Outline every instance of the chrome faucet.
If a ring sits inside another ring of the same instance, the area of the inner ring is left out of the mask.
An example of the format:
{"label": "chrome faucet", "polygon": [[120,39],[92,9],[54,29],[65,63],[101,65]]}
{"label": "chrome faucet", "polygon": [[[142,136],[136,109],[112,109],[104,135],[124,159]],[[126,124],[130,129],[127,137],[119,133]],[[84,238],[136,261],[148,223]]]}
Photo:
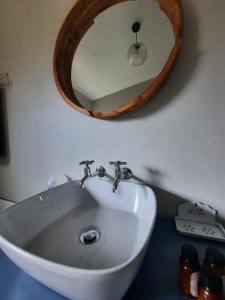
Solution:
{"label": "chrome faucet", "polygon": [[117,162],[110,162],[110,164],[115,166],[115,179],[113,183],[113,193],[115,193],[118,187],[120,181],[123,180],[128,180],[132,178],[132,171],[128,168],[123,168],[121,169],[120,165],[127,165],[127,162],[115,161]]}
{"label": "chrome faucet", "polygon": [[83,188],[84,186],[85,181],[89,178],[96,176],[100,177],[104,177],[106,175],[106,171],[105,168],[101,166],[97,168],[94,174],[91,173],[91,171],[90,164],[91,166],[94,162],[95,161],[90,161],[86,160],[88,161],[83,161],[78,164],[83,165],[84,165],[84,176],[80,181],[80,187]]}
{"label": "chrome faucet", "polygon": [[81,180],[80,183],[80,187],[84,188],[83,187],[85,182],[90,176],[91,178],[91,173],[90,164],[91,166],[94,162],[93,160],[91,161],[85,160],[87,161],[83,161],[78,164],[86,166],[84,168],[84,176]]}

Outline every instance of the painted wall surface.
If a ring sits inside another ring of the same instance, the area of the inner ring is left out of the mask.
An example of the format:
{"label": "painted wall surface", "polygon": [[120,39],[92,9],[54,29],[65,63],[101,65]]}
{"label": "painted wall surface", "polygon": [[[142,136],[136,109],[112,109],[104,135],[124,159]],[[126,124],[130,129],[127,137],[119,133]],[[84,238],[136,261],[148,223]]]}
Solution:
{"label": "painted wall surface", "polygon": [[165,215],[175,213],[175,204],[183,199],[203,201],[217,208],[221,216],[225,217],[225,84],[225,42],[224,38],[225,18],[225,0],[183,0],[185,16],[185,36],[183,48],[171,77],[163,88],[148,105],[137,111],[116,120],[106,121],[92,119],[75,112],[61,100],[54,83],[52,73],[52,60],[55,41],[60,27],[64,18],[75,1],[71,0],[19,0],[0,0],[0,72],[8,72],[13,82],[13,87],[7,94],[10,152],[10,164],[0,166],[0,196],[19,201],[45,189],[50,175],[54,176],[58,183],[64,182],[64,172],[78,179],[83,173],[78,162],[84,159],[94,159],[99,164],[106,166],[109,173],[113,174],[113,168],[107,164],[111,160],[126,160],[136,176],[154,185],[158,199],[160,212]]}

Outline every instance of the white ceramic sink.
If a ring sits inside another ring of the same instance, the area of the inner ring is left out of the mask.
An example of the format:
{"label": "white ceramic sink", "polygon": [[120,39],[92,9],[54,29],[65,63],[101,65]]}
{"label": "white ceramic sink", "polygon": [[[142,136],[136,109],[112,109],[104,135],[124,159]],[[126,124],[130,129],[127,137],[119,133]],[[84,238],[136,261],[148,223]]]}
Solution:
{"label": "white ceramic sink", "polygon": [[17,265],[26,272],[45,285],[68,298],[74,300],[117,300],[122,299],[137,273],[142,261],[154,227],[156,212],[156,200],[153,192],[149,187],[128,182],[121,182],[116,193],[112,194],[112,182],[91,177],[85,184],[85,189],[80,189],[78,181],[71,182],[37,195],[11,207],[0,213],[0,245],[4,253]]}

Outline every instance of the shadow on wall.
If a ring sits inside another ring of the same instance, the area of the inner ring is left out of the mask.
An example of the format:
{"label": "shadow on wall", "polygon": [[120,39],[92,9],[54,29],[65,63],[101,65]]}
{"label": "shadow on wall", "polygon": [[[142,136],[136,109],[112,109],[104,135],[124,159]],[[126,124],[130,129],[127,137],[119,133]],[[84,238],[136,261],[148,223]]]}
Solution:
{"label": "shadow on wall", "polygon": [[133,179],[138,182],[142,184],[144,184],[150,187],[151,187],[155,194],[156,195],[157,203],[158,216],[163,217],[175,217],[177,214],[177,207],[178,205],[187,201],[189,201],[190,202],[194,200],[186,199],[173,193],[169,192],[165,190],[160,187],[161,179],[163,175],[159,170],[148,168],[150,178],[148,181],[144,180],[141,178],[134,175],[133,174]]}
{"label": "shadow on wall", "polygon": [[179,94],[184,88],[193,76],[198,64],[200,60],[200,54],[197,48],[198,36],[198,25],[196,16],[194,11],[189,1],[183,1],[184,19],[184,39],[182,49],[180,55],[179,55],[173,70],[169,77],[167,81],[159,91],[152,99],[149,103],[136,111],[130,113],[118,118],[112,120],[117,121],[126,121],[132,119],[137,119],[144,118],[161,110],[172,102]]}
{"label": "shadow on wall", "polygon": [[1,88],[0,89],[0,165],[6,165],[10,163],[9,141],[8,123],[7,116],[7,106],[6,102],[7,99],[5,89]]}
{"label": "shadow on wall", "polygon": [[[162,184],[162,178],[166,175],[158,169],[154,169],[147,166],[147,170],[149,174],[149,180],[145,180],[141,178],[136,176],[133,173],[133,179],[137,182],[141,184],[144,184],[150,187],[154,192],[156,196],[157,204],[157,213],[159,217],[168,218],[173,218],[177,216],[178,210],[178,205],[182,204],[182,203],[186,202],[199,201],[195,199],[188,199],[173,193],[167,191],[161,188]],[[217,221],[224,225],[225,227],[225,219],[224,219],[219,216],[217,216]]]}

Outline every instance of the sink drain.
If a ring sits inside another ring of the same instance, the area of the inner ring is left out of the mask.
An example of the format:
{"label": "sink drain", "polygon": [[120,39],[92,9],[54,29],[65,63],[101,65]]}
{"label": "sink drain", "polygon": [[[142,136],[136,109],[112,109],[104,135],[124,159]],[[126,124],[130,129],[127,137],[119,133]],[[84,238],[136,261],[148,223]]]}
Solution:
{"label": "sink drain", "polygon": [[100,238],[100,231],[95,227],[88,227],[81,232],[80,237],[80,242],[84,245],[88,245],[96,243]]}

